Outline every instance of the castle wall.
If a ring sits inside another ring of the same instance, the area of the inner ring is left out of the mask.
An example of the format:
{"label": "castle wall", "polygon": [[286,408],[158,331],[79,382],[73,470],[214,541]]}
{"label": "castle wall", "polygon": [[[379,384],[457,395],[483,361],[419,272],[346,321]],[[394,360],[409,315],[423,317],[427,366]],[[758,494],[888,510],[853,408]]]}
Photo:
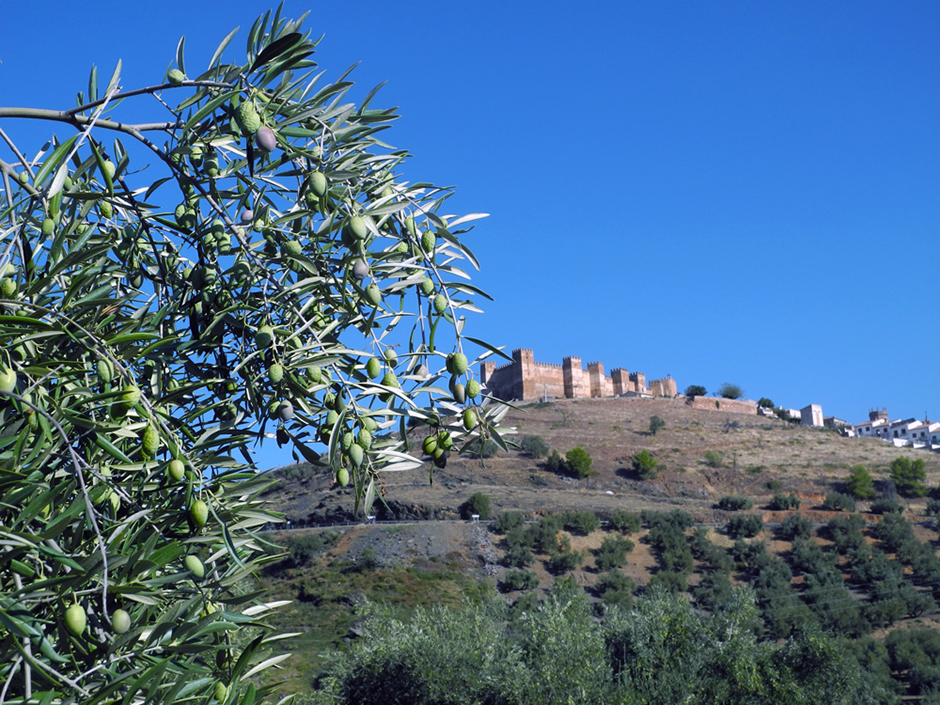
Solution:
{"label": "castle wall", "polygon": [[678,395],[675,380],[670,377],[649,381],[649,387],[650,393],[654,396],[664,396],[672,398]]}
{"label": "castle wall", "polygon": [[590,362],[585,370],[578,356],[564,357],[562,365],[536,362],[532,349],[522,348],[512,351],[512,362],[498,366],[492,361],[482,362],[480,369],[480,378],[487,394],[501,399],[526,401],[543,398],[588,398],[632,394],[676,396],[676,382],[670,378],[655,380],[651,383],[653,389],[648,388],[645,374],[641,372],[630,373],[626,368],[615,368],[606,376],[602,362]]}
{"label": "castle wall", "polygon": [[697,397],[687,397],[686,404],[693,408],[697,409],[714,411],[715,410],[724,411],[732,413],[757,415],[757,403],[752,400],[733,400],[722,398],[708,397],[701,396]]}

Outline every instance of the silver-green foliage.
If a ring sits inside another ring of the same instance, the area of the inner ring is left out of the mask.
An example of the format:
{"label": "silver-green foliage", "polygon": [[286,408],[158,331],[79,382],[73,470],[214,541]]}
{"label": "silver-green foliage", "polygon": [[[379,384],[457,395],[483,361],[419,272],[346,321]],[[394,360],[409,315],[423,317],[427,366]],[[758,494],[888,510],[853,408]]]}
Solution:
{"label": "silver-green foliage", "polygon": [[[348,77],[326,85],[312,73],[316,41],[279,12],[263,16],[250,28],[244,63],[222,58],[234,32],[224,40],[205,71],[187,80],[182,40],[168,82],[135,89],[121,88],[120,65],[102,91],[93,69],[87,91],[70,110],[0,108],[0,119],[47,119],[67,133],[39,149],[7,140],[10,155],[0,162],[0,563],[0,702],[254,702],[263,696],[250,682],[271,637],[259,620],[267,609],[253,592],[252,577],[274,550],[256,531],[276,519],[258,501],[266,483],[255,472],[251,454],[256,444],[272,437],[344,484],[351,481],[359,509],[371,507],[380,473],[420,467],[399,431],[416,421],[450,433],[456,450],[483,431],[502,444],[483,396],[460,402],[448,388],[473,379],[473,367],[445,356],[462,352],[464,316],[481,292],[470,284],[460,262],[477,263],[458,237],[477,216],[455,217],[442,210],[450,190],[404,181],[397,171],[406,155],[378,139],[397,115],[371,106],[374,91],[358,107],[347,101]],[[155,122],[132,122],[149,109]],[[474,407],[472,425],[461,414]]]}
{"label": "silver-green foliage", "polygon": [[402,623],[387,613],[372,615],[366,634],[347,654],[337,655],[328,676],[322,680],[318,702],[435,704],[494,703],[529,705],[597,703],[710,705],[730,703],[855,703],[861,678],[856,660],[831,639],[809,629],[781,644],[757,639],[758,616],[752,591],[746,588],[731,591],[729,600],[709,615],[695,610],[685,598],[651,590],[628,610],[610,606],[597,621],[582,592],[570,579],[561,580],[543,602],[515,617],[507,606],[497,601],[456,611],[444,609],[419,610],[411,623]]}

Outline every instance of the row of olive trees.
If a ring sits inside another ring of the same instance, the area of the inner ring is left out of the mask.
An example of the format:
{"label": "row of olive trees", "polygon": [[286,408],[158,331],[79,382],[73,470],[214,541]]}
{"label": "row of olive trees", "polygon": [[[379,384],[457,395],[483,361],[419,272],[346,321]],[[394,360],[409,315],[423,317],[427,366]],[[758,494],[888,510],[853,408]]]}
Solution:
{"label": "row of olive trees", "polygon": [[[277,661],[263,658],[271,638],[261,619],[270,606],[254,590],[251,578],[276,549],[256,532],[275,519],[258,500],[265,483],[253,472],[252,451],[271,437],[354,491],[358,509],[373,504],[384,473],[421,466],[403,430],[419,423],[436,442],[425,450],[438,467],[470,440],[484,436],[503,444],[467,354],[464,322],[481,292],[469,283],[460,263],[477,263],[459,236],[478,215],[461,218],[444,212],[449,190],[403,179],[399,171],[406,153],[388,147],[377,135],[396,118],[395,111],[347,101],[347,75],[330,84],[313,75],[316,41],[279,11],[262,16],[249,31],[245,59],[226,60],[227,36],[202,72],[186,65],[181,40],[172,70],[153,85],[124,89],[119,66],[105,85],[93,69],[87,90],[71,109],[0,108],[0,120],[46,120],[60,129],[43,148],[16,144],[0,129],[7,148],[0,159],[0,515],[3,543],[0,553],[0,702],[259,702],[251,675]],[[132,122],[134,116],[150,109],[152,121]]]}

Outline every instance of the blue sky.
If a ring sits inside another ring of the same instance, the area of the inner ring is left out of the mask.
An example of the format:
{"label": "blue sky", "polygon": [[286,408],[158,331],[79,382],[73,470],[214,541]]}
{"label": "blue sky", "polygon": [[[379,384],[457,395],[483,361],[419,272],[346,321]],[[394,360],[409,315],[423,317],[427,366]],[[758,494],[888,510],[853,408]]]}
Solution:
{"label": "blue sky", "polygon": [[[287,17],[312,9],[306,27],[325,36],[316,57],[331,79],[358,61],[356,98],[387,80],[373,106],[400,106],[401,118],[385,139],[415,154],[403,169],[403,178],[458,186],[450,212],[490,212],[467,240],[484,267],[474,281],[496,298],[468,326],[468,332],[507,348],[532,347],[538,360],[559,363],[565,354],[676,379],[679,385],[737,383],[752,399],[766,396],[787,407],[819,403],[825,412],[858,423],[872,407],[887,407],[891,416],[940,418],[940,129],[940,11],[936,2],[584,2],[389,3],[366,0],[352,4],[286,2]],[[259,2],[61,3],[0,1],[0,105],[70,108],[95,63],[105,82],[118,58],[123,59],[125,87],[157,83],[172,60],[179,35],[187,35],[187,65],[201,69],[225,33],[242,26],[231,47],[242,53],[247,30],[268,5]],[[25,125],[9,131],[27,137]]]}

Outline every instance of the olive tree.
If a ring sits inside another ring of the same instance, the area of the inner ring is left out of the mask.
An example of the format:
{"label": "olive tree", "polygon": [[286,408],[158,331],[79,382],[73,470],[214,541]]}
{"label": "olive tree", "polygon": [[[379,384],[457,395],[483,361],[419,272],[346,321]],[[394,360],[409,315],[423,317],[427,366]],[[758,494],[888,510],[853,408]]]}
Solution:
{"label": "olive tree", "polygon": [[[250,678],[277,660],[263,656],[272,636],[260,620],[271,607],[253,593],[252,575],[275,551],[257,532],[277,519],[259,501],[265,478],[255,472],[252,452],[274,439],[342,484],[353,484],[357,509],[369,510],[384,473],[422,467],[405,430],[423,424],[436,442],[423,448],[440,468],[450,452],[483,435],[503,443],[494,426],[500,412],[488,406],[464,347],[471,340],[487,356],[496,350],[463,335],[465,316],[482,293],[470,284],[460,262],[477,263],[459,237],[475,217],[446,215],[447,189],[405,181],[397,171],[407,154],[378,140],[396,113],[371,107],[374,90],[357,106],[349,102],[347,74],[330,84],[313,75],[315,40],[279,12],[263,15],[248,32],[246,60],[224,58],[234,32],[224,39],[204,72],[186,68],[181,40],[172,69],[154,85],[124,88],[119,65],[105,86],[92,69],[87,91],[71,109],[0,108],[0,120],[49,120],[56,131],[42,148],[14,143],[2,129],[0,216],[0,589],[0,702],[259,702],[265,693]],[[132,121],[149,111],[152,122]]]}

